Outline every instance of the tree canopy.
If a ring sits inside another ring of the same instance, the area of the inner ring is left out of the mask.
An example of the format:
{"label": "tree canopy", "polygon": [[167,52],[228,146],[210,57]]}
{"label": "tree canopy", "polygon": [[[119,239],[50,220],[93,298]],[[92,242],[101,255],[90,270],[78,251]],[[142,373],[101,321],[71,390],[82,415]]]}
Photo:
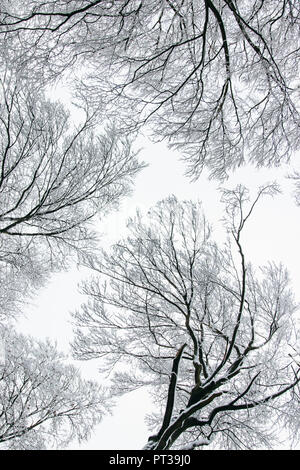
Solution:
{"label": "tree canopy", "polygon": [[214,242],[211,230],[199,204],[188,201],[180,202],[174,196],[161,201],[144,217],[140,214],[129,222],[130,236],[114,245],[110,253],[102,251],[98,261],[90,260],[89,264],[98,276],[83,286],[89,301],[74,314],[77,327],[73,346],[75,357],[83,359],[100,358],[100,370],[109,371],[112,382],[111,395],[117,395],[141,387],[151,388],[157,407],[157,413],[150,422],[155,433],[149,439],[146,449],[191,448],[208,445],[218,448],[249,449],[271,446],[276,442],[276,425],[289,429],[295,440],[299,438],[299,351],[295,332],[297,307],[290,289],[288,274],[284,266],[271,263],[256,269],[246,260],[243,243],[244,228],[260,197],[278,191],[275,185],[263,187],[252,202],[246,189],[240,186],[233,190],[222,192],[226,216],[224,221],[231,238],[221,247]]}
{"label": "tree canopy", "polygon": [[28,0],[24,2],[2,2],[0,29],[6,45],[6,55],[25,70],[27,66],[35,73],[30,75],[48,80],[70,70],[78,72],[80,93],[89,97],[90,103],[98,103],[105,113],[116,116],[122,129],[134,129],[146,123],[151,127],[154,138],[167,140],[185,155],[190,175],[198,177],[203,167],[207,167],[213,177],[222,178],[232,169],[246,161],[251,161],[259,165],[277,165],[289,159],[293,152],[299,148],[299,111],[297,103],[299,96],[299,27],[300,9],[298,0],[153,0],[145,2],[138,0],[102,1]]}
{"label": "tree canopy", "polygon": [[18,334],[11,330],[1,327],[0,334],[5,343],[5,360],[0,361],[0,449],[47,449],[64,447],[75,438],[80,441],[88,437],[94,425],[100,422],[104,411],[105,393],[96,382],[86,381],[81,378],[78,370],[73,366],[66,364],[66,359],[49,341],[44,342]]}
{"label": "tree canopy", "polygon": [[97,216],[103,216],[117,205],[121,198],[130,193],[134,176],[143,166],[132,147],[132,139],[120,136],[112,124],[100,133],[100,123],[95,112],[90,112],[86,107],[81,109],[82,121],[76,126],[69,112],[59,103],[46,97],[43,89],[37,89],[13,68],[2,64],[0,76],[0,341],[2,346],[4,334],[6,363],[0,365],[0,441],[10,448],[41,448],[67,445],[73,438],[85,439],[102,415],[103,393],[97,384],[82,381],[78,370],[63,363],[60,355],[52,345],[9,332],[8,328],[12,328],[12,319],[20,313],[30,294],[36,293],[37,289],[48,280],[51,273],[68,267],[72,261],[80,261],[83,254],[92,253],[96,245],[96,235],[90,221]]}
{"label": "tree canopy", "polygon": [[91,226],[91,219],[97,215],[102,216],[118,204],[119,200],[130,193],[134,176],[143,166],[137,159],[130,139],[118,136],[116,129],[112,126],[100,134],[97,116],[85,109],[83,121],[76,127],[72,122],[69,112],[59,103],[46,98],[43,93],[36,92],[19,76],[6,69],[0,79],[0,137],[0,276],[4,278],[0,288],[1,292],[9,280],[9,289],[5,290],[7,299],[0,308],[1,315],[9,314],[8,298],[16,291],[25,293],[27,287],[39,285],[51,270],[57,270],[67,266],[71,255],[81,256],[81,252],[90,252],[95,246],[95,233]]}
{"label": "tree canopy", "polygon": [[[110,372],[112,397],[140,387],[152,388],[158,411],[149,420],[154,432],[145,449],[196,448],[206,445],[217,448],[264,448],[275,443],[278,427],[284,425],[297,440],[299,436],[299,357],[297,311],[286,268],[273,262],[258,268],[248,262],[243,239],[244,230],[260,197],[277,193],[276,184],[263,186],[252,201],[242,184],[233,190],[223,190],[224,224],[229,237],[225,244],[217,243],[199,202],[179,201],[173,196],[161,201],[145,217],[140,213],[129,221],[130,236],[96,257],[96,236],[92,223],[97,215],[102,217],[131,191],[135,175],[145,166],[138,161],[132,138],[141,130],[156,140],[165,140],[183,156],[189,177],[197,179],[205,167],[211,178],[224,179],[237,167],[247,162],[259,166],[278,166],[289,161],[299,147],[299,94],[300,8],[298,0],[14,0],[0,0],[0,334],[5,336],[6,363],[0,365],[0,442],[14,449],[67,445],[73,437],[85,438],[101,417],[102,403],[98,386],[84,382],[74,368],[65,365],[62,357],[50,343],[39,342],[8,330],[27,297],[46,281],[51,272],[68,267],[70,260],[85,262],[97,276],[83,287],[90,300],[74,314],[77,324],[74,353],[78,359],[101,358],[101,370]],[[79,123],[63,104],[53,99],[53,84],[67,84],[81,117]],[[299,204],[300,171],[296,168],[290,176],[296,181],[296,199]]]}

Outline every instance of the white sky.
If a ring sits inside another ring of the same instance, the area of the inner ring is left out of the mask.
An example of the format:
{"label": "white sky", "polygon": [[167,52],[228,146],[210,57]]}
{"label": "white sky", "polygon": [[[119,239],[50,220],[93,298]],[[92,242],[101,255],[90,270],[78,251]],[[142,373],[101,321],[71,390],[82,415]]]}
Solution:
{"label": "white sky", "polygon": [[[284,194],[271,198],[267,197],[259,203],[245,232],[245,252],[247,259],[256,264],[263,264],[270,260],[282,261],[290,272],[294,289],[298,288],[300,277],[299,248],[300,232],[300,208],[296,206],[291,194],[292,184],[282,177],[289,171],[282,167],[278,169],[270,170],[263,169],[257,170],[248,167],[237,171],[224,185],[229,188],[241,183],[254,190],[264,183],[275,180],[283,186]],[[103,234],[101,245],[107,247],[125,234],[125,222],[128,216],[133,215],[137,206],[146,210],[159,200],[174,193],[180,199],[202,199],[206,216],[217,230],[222,213],[217,188],[220,184],[215,181],[208,181],[204,174],[196,183],[191,183],[184,175],[185,165],[178,161],[178,156],[167,149],[164,144],[147,144],[140,155],[141,159],[151,164],[137,176],[133,195],[122,203],[120,211],[112,214],[97,225]],[[77,284],[83,276],[87,275],[87,271],[79,271],[74,268],[68,273],[62,273],[55,275],[46,287],[41,290],[26,311],[26,316],[20,318],[17,326],[18,330],[43,339],[47,337],[57,341],[58,348],[68,352],[69,342],[72,338],[72,331],[69,312],[79,307],[84,298],[77,292]],[[120,399],[119,404],[113,411],[115,416],[103,419],[90,441],[80,446],[75,443],[71,448],[90,449],[140,449],[145,445],[149,434],[143,421],[146,412],[151,411],[151,402],[148,396],[140,391],[136,391]],[[81,369],[84,377],[98,379],[97,365],[93,362],[76,362]]]}

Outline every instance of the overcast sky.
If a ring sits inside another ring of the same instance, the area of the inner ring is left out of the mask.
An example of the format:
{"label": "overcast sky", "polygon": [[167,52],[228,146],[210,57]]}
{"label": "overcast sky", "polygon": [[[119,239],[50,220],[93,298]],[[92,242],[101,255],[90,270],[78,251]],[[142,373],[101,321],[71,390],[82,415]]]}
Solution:
{"label": "overcast sky", "polygon": [[[284,192],[273,199],[268,197],[260,201],[244,233],[246,259],[257,265],[273,260],[277,262],[282,261],[291,274],[292,286],[297,289],[300,279],[299,246],[300,235],[299,208],[295,205],[292,194],[292,183],[284,177],[288,172],[288,168],[282,167],[271,170],[246,167],[238,171],[220,186],[233,187],[240,182],[255,191],[260,185],[277,180]],[[101,234],[101,245],[106,248],[126,234],[126,217],[133,215],[137,207],[146,210],[160,200],[172,194],[181,199],[202,200],[206,217],[212,224],[217,234],[222,232],[221,218],[222,210],[217,189],[220,183],[208,180],[205,172],[197,182],[191,183],[184,175],[185,165],[179,161],[177,154],[167,150],[165,144],[151,144],[141,139],[144,148],[139,157],[150,165],[137,176],[134,192],[131,197],[123,201],[119,210],[96,224]],[[77,285],[81,278],[88,276],[87,270],[77,270],[75,266],[70,272],[54,275],[49,284],[38,292],[36,296],[26,308],[25,316],[18,320],[17,330],[43,339],[48,337],[56,341],[59,349],[69,352],[69,343],[72,338],[72,327],[70,323],[70,312],[79,307],[84,298],[78,292]],[[89,442],[80,446],[74,443],[71,448],[92,449],[140,449],[146,442],[149,434],[144,423],[144,415],[151,410],[151,399],[141,391],[137,391],[121,398],[113,416],[104,419]],[[97,361],[91,362],[77,362],[85,378],[99,379]]]}

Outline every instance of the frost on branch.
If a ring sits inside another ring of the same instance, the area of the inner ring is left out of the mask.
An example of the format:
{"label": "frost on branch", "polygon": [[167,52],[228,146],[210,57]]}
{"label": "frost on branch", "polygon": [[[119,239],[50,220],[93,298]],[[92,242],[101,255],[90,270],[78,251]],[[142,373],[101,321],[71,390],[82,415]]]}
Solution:
{"label": "frost on branch", "polygon": [[56,350],[54,346],[48,342],[43,342],[18,334],[4,327],[0,327],[0,334],[5,346],[5,361],[0,363],[0,449],[49,449],[65,447],[73,440],[81,441],[87,439],[96,424],[100,422],[104,412],[105,392],[96,382],[86,381],[81,378],[78,370],[73,366],[66,364],[66,358]]}
{"label": "frost on branch", "polygon": [[[90,106],[100,106],[104,115],[114,116],[124,131],[132,131],[146,124],[155,140],[165,139],[183,154],[191,177],[198,177],[204,167],[216,178],[226,178],[229,171],[249,160],[259,166],[277,165],[288,160],[299,147],[299,23],[300,9],[297,1],[224,0],[144,1],[133,0],[105,1],[27,0],[20,2],[5,2],[1,8],[0,21],[0,39],[7,58],[34,82],[45,83],[63,76],[68,77],[79,96],[87,96]],[[74,86],[74,76],[77,72],[78,79]]]}
{"label": "frost on branch", "polygon": [[[299,422],[299,389],[300,375],[297,344],[297,306],[289,286],[289,277],[285,268],[272,262],[256,268],[247,261],[243,235],[247,228],[248,219],[255,216],[255,207],[263,195],[274,195],[278,190],[277,185],[265,185],[253,199],[242,186],[223,192],[225,227],[229,240],[222,246],[213,241],[213,232],[202,211],[201,204],[188,201],[180,202],[173,196],[161,201],[149,211],[145,219],[141,213],[128,221],[130,235],[113,246],[110,252],[101,251],[98,259],[90,259],[88,264],[94,271],[94,281],[84,283],[83,290],[90,300],[74,316],[77,328],[73,347],[77,358],[101,357],[100,368],[113,376],[112,394],[144,385],[153,395],[158,410],[151,426],[154,430],[145,448],[158,450],[186,446],[203,441],[212,448],[268,448],[277,444],[277,423],[284,420],[286,429],[294,433],[295,442],[300,438],[295,424]],[[117,373],[125,367],[127,376]]]}

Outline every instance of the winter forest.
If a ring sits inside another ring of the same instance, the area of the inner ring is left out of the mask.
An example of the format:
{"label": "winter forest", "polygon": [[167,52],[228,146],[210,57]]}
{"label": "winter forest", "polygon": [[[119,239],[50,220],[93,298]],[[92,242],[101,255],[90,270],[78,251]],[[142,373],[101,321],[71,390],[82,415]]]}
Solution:
{"label": "winter forest", "polygon": [[[299,311],[300,169],[299,158],[300,136],[300,3],[293,0],[0,0],[0,450],[82,449],[93,437],[93,449],[105,449],[106,421],[111,413],[118,419],[118,405],[127,396],[133,421],[137,414],[147,430],[141,450],[230,450],[300,448],[300,315]],[[127,421],[125,428],[131,443],[127,449],[135,447],[134,434],[144,433]],[[147,403],[147,414],[138,404],[136,396]],[[111,450],[121,445],[112,436]]]}

